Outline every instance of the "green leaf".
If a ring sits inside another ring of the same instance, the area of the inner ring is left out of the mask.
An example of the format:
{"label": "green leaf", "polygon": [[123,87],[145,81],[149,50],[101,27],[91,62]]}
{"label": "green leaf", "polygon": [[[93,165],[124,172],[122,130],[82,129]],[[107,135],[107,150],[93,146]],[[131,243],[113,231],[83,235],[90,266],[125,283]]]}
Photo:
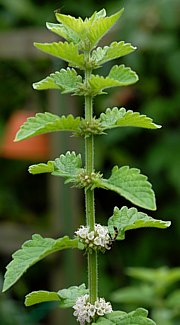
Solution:
{"label": "green leaf", "polygon": [[46,112],[44,113],[38,113],[33,117],[29,117],[26,122],[22,125],[16,135],[15,141],[19,141],[38,135],[56,131],[77,131],[80,123],[80,117],[74,118],[71,114],[66,117],[64,116],[59,117],[58,115],[57,115]]}
{"label": "green leaf", "polygon": [[174,283],[180,280],[180,267],[175,267],[177,268],[170,269],[167,267],[161,267],[156,269],[146,268],[141,268],[136,267],[132,268],[128,268],[127,274],[132,277],[136,279],[140,279],[140,280],[155,284],[155,285],[160,286],[163,288],[166,286],[172,285]]}
{"label": "green leaf", "polygon": [[156,210],[155,196],[151,184],[147,180],[147,176],[140,174],[140,170],[135,168],[130,168],[126,166],[119,168],[115,166],[112,171],[112,173],[109,179],[104,179],[102,178],[98,180],[96,186],[114,191],[133,203],[143,208],[151,210]]}
{"label": "green leaf", "polygon": [[50,161],[46,164],[40,163],[41,164],[31,165],[29,168],[29,172],[33,174],[37,174],[42,173],[49,172],[56,176],[61,176],[67,178],[66,183],[71,182],[75,182],[77,176],[82,170],[81,166],[82,166],[81,154],[76,155],[75,152],[70,153],[69,150],[65,155],[61,154],[59,158],[56,158],[55,161]]}
{"label": "green leaf", "polygon": [[49,76],[42,80],[33,84],[33,88],[37,90],[52,89],[59,89],[63,94],[75,92],[77,88],[77,84],[82,82],[82,78],[79,74],[78,76],[76,72],[74,69],[66,68],[68,69],[62,69],[53,73]]}
{"label": "green leaf", "polygon": [[89,290],[87,289],[86,288],[85,284],[83,284],[79,286],[73,286],[67,289],[63,289],[58,291],[58,294],[61,300],[60,308],[67,308],[72,307],[75,303],[78,297],[82,296],[83,295],[88,294]]}
{"label": "green leaf", "polygon": [[166,306],[170,308],[174,308],[172,309],[178,308],[179,312],[180,310],[180,289],[176,289],[175,291],[170,294],[169,295],[166,299]]}
{"label": "green leaf", "polygon": [[42,51],[49,54],[59,58],[68,62],[70,66],[76,67],[80,69],[84,70],[84,56],[83,54],[79,54],[78,49],[78,45],[74,45],[73,43],[61,42],[54,42],[52,43],[34,43],[35,46]]}
{"label": "green leaf", "polygon": [[49,173],[53,173],[54,171],[54,161],[48,161],[46,165],[46,163],[41,163],[33,165],[30,166],[28,170],[29,170],[30,173],[34,175],[36,174]]}
{"label": "green leaf", "polygon": [[147,115],[142,115],[141,116],[139,112],[134,112],[131,110],[126,111],[126,109],[122,107],[123,108],[118,109],[117,107],[112,108],[114,109],[107,108],[107,109],[105,113],[101,113],[100,117],[100,121],[101,125],[105,130],[117,127],[138,127],[152,129],[156,129],[161,127],[161,126],[154,123],[153,123],[152,119],[146,116]]}
{"label": "green leaf", "polygon": [[123,9],[118,12],[115,14],[109,17],[105,17],[106,13],[104,9],[99,12],[95,12],[89,19],[87,17],[83,22],[82,18],[76,18],[69,15],[59,14],[61,13],[56,13],[56,17],[59,22],[67,29],[72,31],[76,38],[77,39],[79,39],[79,46],[80,50],[91,50],[108,31],[115,23],[121,15],[123,11]]}
{"label": "green leaf", "polygon": [[126,86],[135,83],[138,79],[136,73],[129,68],[128,68],[123,65],[119,65],[121,66],[114,66],[111,70],[108,76],[105,78],[102,76],[96,75],[92,75],[90,81],[89,79],[88,84],[87,93],[93,96],[104,93],[103,90],[108,88],[120,86]]}
{"label": "green leaf", "polygon": [[134,83],[138,81],[138,77],[137,74],[128,67],[126,67],[123,65],[117,66],[119,65],[114,65],[116,66],[113,66],[108,76],[109,78],[114,80],[119,81],[119,83],[123,86],[129,85]]}
{"label": "green leaf", "polygon": [[79,40],[78,36],[77,38],[76,32],[75,34],[71,29],[66,27],[61,24],[47,23],[46,22],[46,27],[51,31],[67,40],[69,42],[73,42],[74,44],[78,44]]}
{"label": "green leaf", "polygon": [[148,318],[147,319],[148,311],[142,308],[135,309],[137,310],[127,313],[119,311],[114,311],[102,317],[99,317],[97,321],[91,325],[98,323],[99,323],[103,325],[114,325],[112,324],[121,325],[155,325],[154,321]]}
{"label": "green leaf", "polygon": [[75,248],[82,249],[83,247],[77,239],[71,239],[67,236],[65,236],[56,240],[49,238],[44,238],[38,234],[34,234],[31,240],[26,241],[22,246],[20,250],[17,251],[12,255],[13,259],[7,266],[7,270],[5,274],[5,278],[3,288],[3,292],[7,290],[15,283],[19,280],[19,279],[27,270],[29,268],[36,263],[52,253],[62,250],[70,248]]}
{"label": "green leaf", "polygon": [[113,235],[114,231],[114,227],[116,227],[118,232],[117,240],[123,240],[125,237],[125,231],[135,229],[147,227],[163,228],[162,229],[169,227],[171,223],[168,221],[156,220],[144,213],[140,212],[135,208],[129,208],[129,209],[125,206],[124,206],[120,209],[119,209],[115,206],[114,211],[112,217],[109,218],[108,225],[109,232]]}
{"label": "green leaf", "polygon": [[80,154],[76,155],[75,152],[70,153],[69,150],[65,155],[61,154],[59,158],[55,159],[55,170],[53,173],[53,175],[67,177],[73,180],[79,174],[82,169],[82,163],[81,156]]}
{"label": "green leaf", "polygon": [[87,23],[87,37],[89,41],[90,39],[90,45],[91,43],[90,49],[92,49],[99,41],[110,29],[117,21],[123,13],[124,9],[121,9],[121,10],[114,14],[109,17],[101,17],[95,20],[89,27]]}
{"label": "green leaf", "polygon": [[133,305],[137,306],[141,305],[143,306],[150,307],[154,306],[155,303],[156,305],[156,296],[154,290],[154,288],[146,285],[139,285],[137,286],[131,286],[123,288],[117,290],[111,294],[111,300],[116,303]]}
{"label": "green leaf", "polygon": [[106,46],[102,48],[100,47],[99,47],[95,50],[92,53],[92,59],[95,63],[96,65],[100,65],[111,60],[124,56],[131,53],[132,52],[137,48],[135,47],[134,47],[129,43],[124,43],[124,41],[120,41],[122,42],[112,42],[110,46]]}
{"label": "green leaf", "polygon": [[26,294],[25,301],[25,306],[31,306],[40,303],[52,301],[60,301],[60,298],[56,292],[52,292],[41,290],[40,291],[36,291],[32,292],[27,295]]}
{"label": "green leaf", "polygon": [[25,304],[27,306],[31,306],[40,303],[50,301],[58,301],[59,303],[59,307],[62,308],[67,308],[72,307],[75,303],[78,297],[87,293],[88,293],[88,291],[85,286],[85,284],[81,284],[83,285],[69,287],[68,289],[64,289],[60,290],[56,293],[57,292],[53,292],[43,291],[44,290],[32,292],[30,294],[26,295]]}

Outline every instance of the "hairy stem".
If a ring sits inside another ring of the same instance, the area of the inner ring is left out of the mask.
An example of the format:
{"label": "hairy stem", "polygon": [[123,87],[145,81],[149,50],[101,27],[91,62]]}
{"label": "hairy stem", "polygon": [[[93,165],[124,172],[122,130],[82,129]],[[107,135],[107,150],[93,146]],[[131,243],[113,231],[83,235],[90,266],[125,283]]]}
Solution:
{"label": "hairy stem", "polygon": [[[88,284],[90,299],[90,303],[94,303],[97,298],[98,292],[98,283],[97,256],[97,252],[88,253]],[[94,194],[94,190],[89,189],[85,189],[85,193],[86,215],[86,220],[87,226],[89,226],[91,231],[94,230],[95,222],[95,213]],[[85,139],[85,165],[87,174],[91,174],[94,170],[94,139],[93,134]],[[92,96],[85,96],[85,117],[86,121],[90,122],[93,117],[93,111]],[[85,82],[87,83],[89,78],[91,77],[91,70],[87,69],[85,72]],[[85,57],[88,62],[89,59],[89,53],[85,53]]]}

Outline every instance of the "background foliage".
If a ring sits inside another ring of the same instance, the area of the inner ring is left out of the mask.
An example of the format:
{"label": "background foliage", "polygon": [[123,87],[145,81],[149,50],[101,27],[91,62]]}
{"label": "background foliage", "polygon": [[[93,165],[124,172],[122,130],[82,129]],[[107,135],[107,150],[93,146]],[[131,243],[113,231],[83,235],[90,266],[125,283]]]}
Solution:
{"label": "background foliage", "polygon": [[[108,14],[113,13],[124,6],[125,11],[120,23],[113,32],[113,39],[130,42],[139,49],[125,58],[117,60],[117,64],[127,64],[138,73],[140,80],[136,85],[119,90],[110,91],[108,96],[99,96],[95,103],[97,117],[106,107],[123,106],[127,109],[133,109],[149,116],[158,124],[162,124],[163,128],[157,131],[130,129],[114,130],[107,136],[102,136],[97,139],[96,146],[96,167],[108,175],[113,165],[129,165],[140,169],[143,173],[148,175],[156,194],[158,210],[152,213],[152,217],[167,220],[172,220],[172,227],[166,231],[151,229],[128,232],[126,241],[116,244],[113,250],[101,258],[100,265],[100,271],[105,272],[103,277],[100,276],[101,288],[101,295],[108,297],[110,292],[132,281],[125,276],[125,270],[126,266],[141,267],[160,267],[166,265],[171,268],[179,266],[179,253],[180,221],[178,213],[180,206],[180,175],[179,171],[180,161],[180,133],[179,124],[180,112],[179,108],[180,102],[180,75],[178,69],[180,58],[179,36],[180,30],[180,4],[178,0],[154,0],[102,1],[88,0],[75,2],[71,0],[62,1],[34,0],[0,0],[0,28],[2,32],[23,28],[44,26],[46,21],[55,22],[53,11],[60,7],[61,12],[83,17],[90,15],[93,11],[106,7]],[[12,222],[39,227],[39,233],[42,225],[49,222],[49,213],[47,201],[47,181],[46,176],[34,178],[26,173],[29,162],[10,160],[1,157],[0,162],[1,173],[0,192],[0,222]],[[44,70],[49,70],[50,59],[38,60],[12,60],[0,59],[0,134],[2,142],[5,125],[14,110],[26,107],[29,101],[35,100],[41,111],[48,110],[45,98],[31,89],[31,84],[45,75]],[[97,190],[96,208],[99,220],[103,223],[103,219],[109,217],[112,213],[114,205],[127,205],[126,201],[113,194],[105,191]],[[22,300],[24,293],[35,287],[33,273],[40,272],[46,264],[46,270],[40,279],[46,283],[48,278],[55,263],[51,260],[40,264],[15,287],[13,294],[14,298]],[[6,265],[9,257],[1,248],[1,266]],[[10,324],[6,320],[3,324]],[[37,316],[43,312],[38,311]],[[83,106],[79,98],[79,104]]]}

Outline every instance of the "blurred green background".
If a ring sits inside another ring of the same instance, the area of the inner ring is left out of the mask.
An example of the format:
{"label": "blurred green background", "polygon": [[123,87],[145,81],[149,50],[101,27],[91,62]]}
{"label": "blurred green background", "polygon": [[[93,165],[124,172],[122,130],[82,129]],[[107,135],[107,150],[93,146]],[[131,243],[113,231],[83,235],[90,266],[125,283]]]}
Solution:
{"label": "blurred green background", "polygon": [[[132,86],[110,91],[108,96],[99,96],[95,101],[95,111],[96,117],[108,107],[124,107],[149,115],[158,124],[162,124],[163,128],[156,131],[129,128],[111,131],[108,135],[97,138],[95,152],[97,169],[108,175],[114,165],[128,165],[138,168],[147,175],[155,190],[158,209],[150,215],[156,218],[172,221],[172,226],[166,230],[147,229],[128,232],[125,241],[116,243],[111,251],[100,258],[99,265],[100,296],[109,297],[111,292],[126,285],[131,285],[133,280],[126,276],[126,267],[135,267],[158,268],[164,266],[174,268],[179,266],[180,210],[180,132],[179,124],[180,118],[180,41],[180,0],[154,0],[98,1],[92,0],[80,1],[65,0],[61,1],[35,0],[0,0],[0,166],[1,170],[0,193],[0,252],[1,276],[5,271],[5,267],[10,260],[11,253],[20,247],[24,240],[30,239],[31,234],[37,232],[43,235],[56,237],[66,234],[72,236],[74,230],[83,220],[83,193],[79,190],[70,189],[59,180],[45,175],[32,176],[27,173],[28,166],[41,159],[28,155],[11,156],[10,149],[5,148],[6,136],[10,120],[15,112],[40,112],[49,111],[61,114],[73,113],[75,115],[83,115],[83,103],[82,98],[62,97],[56,91],[46,92],[37,92],[32,89],[32,83],[43,78],[50,72],[61,68],[65,64],[37,52],[33,47],[33,41],[51,41],[56,37],[46,30],[45,21],[55,22],[54,10],[59,9],[64,13],[85,17],[104,7],[109,15],[123,7],[125,11],[118,23],[106,39],[107,44],[114,40],[130,42],[138,48],[133,54],[110,63],[101,69],[103,74],[113,64],[127,64],[138,73],[140,81]],[[60,324],[64,316],[64,324],[76,324],[67,313],[55,310],[54,305],[48,304],[25,310],[23,304],[24,295],[32,290],[41,289],[54,290],[86,281],[86,259],[80,254],[74,255],[70,254],[48,258],[33,267],[12,289],[8,294],[0,295],[0,317],[2,325],[41,324]],[[101,190],[96,190],[96,201],[97,221],[105,225],[115,206],[131,205],[116,194]],[[42,161],[46,161],[49,155],[52,159],[68,150],[74,149],[78,152],[83,152],[83,145],[80,140],[64,136],[54,135],[48,138],[49,146],[47,157]],[[180,320],[178,317],[166,324],[170,325],[179,324]],[[179,289],[179,279],[174,285]],[[120,308],[125,309],[124,304],[120,304]],[[161,320],[158,325],[166,325]],[[72,211],[68,203],[72,202]]]}

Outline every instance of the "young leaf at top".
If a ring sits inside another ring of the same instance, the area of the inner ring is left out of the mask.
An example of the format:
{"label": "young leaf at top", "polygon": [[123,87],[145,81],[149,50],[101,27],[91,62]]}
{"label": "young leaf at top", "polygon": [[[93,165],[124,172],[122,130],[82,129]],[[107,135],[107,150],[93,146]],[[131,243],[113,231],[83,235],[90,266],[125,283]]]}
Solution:
{"label": "young leaf at top", "polygon": [[156,129],[161,127],[161,126],[154,123],[153,123],[152,119],[146,116],[147,115],[142,115],[141,116],[139,112],[134,112],[131,110],[126,111],[126,109],[122,107],[123,108],[118,109],[117,107],[112,108],[114,109],[107,108],[107,109],[105,113],[101,113],[100,118],[100,123],[104,130],[113,128],[118,127],[138,127],[152,129]]}
{"label": "young leaf at top", "polygon": [[100,178],[95,185],[99,187],[111,190],[116,192],[130,201],[136,205],[146,209],[152,210],[156,210],[155,196],[151,184],[147,180],[147,176],[140,174],[140,170],[135,168],[130,168],[126,166],[119,168],[116,166],[112,169],[112,173],[109,179]]}
{"label": "young leaf at top", "polygon": [[34,43],[35,46],[42,51],[49,54],[59,58],[69,63],[69,66],[76,67],[80,69],[84,70],[84,56],[83,54],[79,54],[78,49],[78,45],[74,45],[73,43],[61,42],[54,42],[52,43]]}
{"label": "young leaf at top", "polygon": [[97,13],[95,13],[88,19],[87,17],[83,22],[82,18],[76,18],[69,15],[65,15],[58,13],[56,13],[56,17],[59,22],[65,27],[72,30],[73,32],[80,41],[79,44],[79,49],[85,51],[90,51],[108,31],[115,23],[121,15],[123,11],[123,9],[113,15],[109,17],[106,17],[106,13],[104,9]]}
{"label": "young leaf at top", "polygon": [[57,292],[52,292],[44,291],[44,290],[32,292],[27,295],[26,294],[25,305],[27,306],[31,306],[40,303],[50,301],[58,301],[59,303],[59,307],[62,308],[68,308],[73,306],[79,296],[84,295],[88,293],[88,289],[86,289],[85,284],[81,284],[83,285],[69,287],[68,289],[64,289],[60,290],[56,293]]}
{"label": "young leaf at top", "polygon": [[50,172],[52,175],[65,177],[66,179],[65,183],[71,182],[75,182],[78,174],[83,170],[82,167],[82,163],[81,156],[80,154],[76,155],[75,152],[70,153],[69,150],[65,155],[61,153],[60,157],[55,159],[55,161],[50,161],[46,164],[40,163],[41,164],[31,165],[29,168],[29,172],[32,174],[37,174],[41,173]]}
{"label": "young leaf at top", "polygon": [[115,239],[120,240],[126,239],[125,238],[125,231],[133,229],[148,227],[162,228],[162,229],[166,228],[170,226],[171,222],[167,221],[158,220],[154,219],[146,214],[138,211],[136,208],[129,208],[129,209],[125,206],[124,206],[120,209],[119,210],[116,206],[114,209],[113,215],[109,218],[108,223],[108,229],[110,234],[113,235],[114,233],[114,227],[116,227],[118,232],[117,238]]}
{"label": "young leaf at top", "polygon": [[73,32],[70,28],[63,26],[63,24],[46,23],[46,27],[51,31],[67,40],[69,42],[73,42],[74,44],[78,44],[80,40],[76,33]]}
{"label": "young leaf at top", "polygon": [[74,118],[71,114],[66,117],[64,116],[58,117],[60,116],[50,113],[46,112],[44,113],[38,113],[33,117],[29,117],[26,122],[22,125],[16,135],[15,142],[19,141],[38,135],[56,131],[78,131],[78,129],[80,122],[80,117]]}
{"label": "young leaf at top", "polygon": [[44,238],[38,234],[32,235],[32,240],[28,240],[22,245],[21,249],[15,252],[12,256],[13,260],[7,265],[7,270],[5,274],[5,279],[3,287],[3,292],[7,290],[15,283],[19,280],[19,279],[27,270],[29,268],[36,263],[52,253],[62,250],[70,248],[74,248],[83,249],[83,245],[76,239],[71,239],[67,236],[65,236],[56,240],[49,238]]}
{"label": "young leaf at top", "polygon": [[130,43],[126,43],[123,41],[119,42],[112,42],[110,46],[106,46],[102,48],[100,47],[99,47],[95,50],[92,53],[92,60],[94,63],[94,64],[98,66],[106,62],[113,60],[131,53],[132,52],[137,48],[135,47],[133,47]]}
{"label": "young leaf at top", "polygon": [[96,324],[107,325],[152,325],[156,325],[154,321],[146,317],[148,316],[148,311],[143,308],[139,308],[129,313],[124,312],[120,311],[114,311],[102,317],[99,317],[96,322],[92,323],[92,325]]}
{"label": "young leaf at top", "polygon": [[75,92],[77,88],[78,83],[82,83],[82,78],[79,74],[78,76],[76,72],[74,69],[66,68],[68,69],[62,69],[53,73],[49,76],[42,80],[33,84],[33,88],[37,90],[52,89],[58,89],[63,93],[61,94],[71,93]]}
{"label": "young leaf at top", "polygon": [[124,66],[125,65],[122,65],[118,66],[114,66],[111,70],[108,76],[105,78],[102,76],[96,75],[92,75],[88,82],[89,86],[86,93],[92,96],[95,96],[99,94],[104,94],[103,90],[108,88],[120,86],[126,86],[134,83],[137,82],[138,78],[137,74],[129,68]]}

